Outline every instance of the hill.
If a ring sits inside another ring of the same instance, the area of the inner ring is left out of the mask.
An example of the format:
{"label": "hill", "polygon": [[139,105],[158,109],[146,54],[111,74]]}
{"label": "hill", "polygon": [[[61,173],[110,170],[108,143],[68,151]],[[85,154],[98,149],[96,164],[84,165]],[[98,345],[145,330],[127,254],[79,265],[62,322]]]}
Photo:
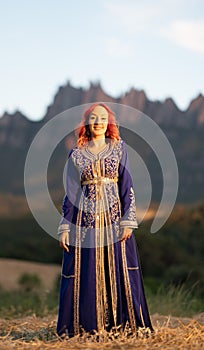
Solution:
{"label": "hill", "polygon": [[[142,269],[145,277],[146,283],[151,290],[155,290],[162,282],[166,285],[173,283],[175,286],[185,282],[189,288],[193,289],[193,293],[199,296],[203,295],[204,291],[204,272],[202,267],[204,260],[204,205],[196,206],[193,208],[189,208],[177,205],[172,214],[164,226],[157,233],[153,234],[149,233],[151,221],[143,222],[135,232],[135,236],[141,260]],[[58,241],[44,232],[39,226],[31,215],[18,218],[6,218],[0,220],[1,230],[1,235],[0,256],[4,258],[18,259],[32,261],[55,264],[61,264],[62,254]]]}
{"label": "hill", "polygon": [[[75,88],[69,82],[64,86],[60,86],[54,97],[53,102],[47,107],[47,111],[42,119],[36,122],[31,121],[19,111],[12,114],[5,112],[0,119],[0,164],[2,164],[0,175],[0,197],[4,196],[4,209],[1,204],[0,215],[5,216],[5,207],[8,208],[7,214],[15,205],[15,197],[13,202],[11,196],[19,196],[19,200],[18,210],[25,213],[28,209],[23,201],[25,197],[24,190],[24,166],[27,153],[30,145],[34,137],[47,121],[66,109],[86,103],[100,101],[113,102],[133,107],[146,114],[159,125],[167,137],[171,144],[175,153],[178,165],[180,181],[178,196],[178,203],[195,203],[203,199],[204,195],[204,189],[203,185],[204,175],[202,169],[204,165],[204,145],[203,141],[204,129],[204,97],[200,94],[190,102],[189,107],[184,111],[180,111],[172,99],[168,98],[164,101],[150,101],[143,90],[141,91],[132,88],[124,94],[116,98],[114,98],[106,94],[99,83],[95,84],[91,83],[89,88],[85,89],[81,88]],[[144,161],[151,175],[152,187],[153,187],[152,200],[159,202],[161,195],[162,176],[158,161],[149,146],[143,140],[125,132],[125,130],[121,130],[122,135],[128,144],[134,146],[138,153]],[[48,172],[48,181],[49,189],[53,197],[54,201],[58,201],[63,195],[62,175],[68,149],[65,140],[63,140],[57,147],[50,162]],[[124,115],[122,120],[131,131],[131,125],[136,121]],[[7,194],[11,195],[7,201]],[[43,150],[43,144],[40,149]]]}

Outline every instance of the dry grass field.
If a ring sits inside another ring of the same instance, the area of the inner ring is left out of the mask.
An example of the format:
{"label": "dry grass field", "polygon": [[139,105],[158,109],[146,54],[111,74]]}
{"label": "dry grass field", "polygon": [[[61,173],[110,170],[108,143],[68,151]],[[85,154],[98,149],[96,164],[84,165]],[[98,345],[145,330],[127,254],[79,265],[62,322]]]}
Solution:
{"label": "dry grass field", "polygon": [[21,260],[13,259],[8,259],[0,258],[0,285],[4,287],[4,289],[15,289],[19,288],[18,280],[24,273],[37,274],[40,278],[42,282],[45,289],[50,289],[52,288],[56,278],[61,272],[61,268],[59,265],[31,262]]}
{"label": "dry grass field", "polygon": [[[4,350],[17,349],[21,350],[60,349],[109,349],[121,350],[134,349],[170,349],[174,350],[181,349],[194,349],[199,350],[204,348],[204,313],[198,314],[191,318],[183,317],[174,317],[170,315],[163,316],[158,314],[151,315],[153,325],[155,332],[151,334],[141,328],[136,335],[131,335],[126,332],[121,332],[119,328],[113,333],[107,333],[97,334],[90,336],[86,333],[80,336],[69,339],[62,339],[57,336],[56,329],[57,316],[56,312],[53,314],[49,314],[45,317],[38,317],[34,314],[29,316],[16,316],[19,318],[0,319],[0,350]],[[42,264],[22,261],[18,260],[0,259],[0,284],[6,289],[15,289],[19,287],[18,280],[21,275],[26,272],[37,274],[43,282],[43,286],[47,289],[51,289],[56,278],[60,272],[60,266],[56,265]]]}
{"label": "dry grass field", "polygon": [[136,336],[128,336],[128,334],[123,334],[119,332],[114,334],[97,334],[91,337],[85,334],[80,337],[76,337],[69,339],[60,339],[56,333],[56,316],[49,315],[47,318],[38,318],[34,315],[20,319],[15,319],[11,321],[4,320],[0,320],[1,337],[0,338],[0,349],[3,350],[17,349],[21,350],[62,349],[108,349],[122,349],[170,349],[174,350],[179,349],[193,349],[200,350],[204,348],[204,314],[197,315],[193,319],[185,318],[179,318],[168,316],[162,316],[155,314],[152,318],[155,331],[154,335],[149,335],[141,329]]}

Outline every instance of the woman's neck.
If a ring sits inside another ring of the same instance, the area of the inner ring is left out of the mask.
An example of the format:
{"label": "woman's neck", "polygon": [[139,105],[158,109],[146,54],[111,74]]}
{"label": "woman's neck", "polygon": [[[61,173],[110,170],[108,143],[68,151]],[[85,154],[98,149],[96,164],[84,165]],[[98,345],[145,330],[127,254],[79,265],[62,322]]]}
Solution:
{"label": "woman's neck", "polygon": [[89,143],[89,147],[99,148],[103,147],[106,143],[105,137],[101,138],[92,138],[90,142]]}

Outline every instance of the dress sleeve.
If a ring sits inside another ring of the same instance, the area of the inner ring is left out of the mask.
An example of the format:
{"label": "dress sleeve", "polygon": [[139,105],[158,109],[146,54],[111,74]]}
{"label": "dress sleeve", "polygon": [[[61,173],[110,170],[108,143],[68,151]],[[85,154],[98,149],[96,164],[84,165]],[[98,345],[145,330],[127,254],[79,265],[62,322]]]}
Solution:
{"label": "dress sleeve", "polygon": [[138,224],[136,214],[136,210],[135,195],[133,187],[133,182],[131,174],[130,169],[128,154],[126,144],[122,139],[122,156],[120,161],[119,170],[119,177],[118,181],[119,193],[121,204],[121,214],[120,227],[123,227],[138,228]]}
{"label": "dress sleeve", "polygon": [[71,226],[72,223],[76,223],[76,218],[78,210],[77,205],[77,201],[78,193],[80,186],[80,177],[79,172],[77,168],[74,163],[72,156],[73,150],[71,150],[68,156],[68,159],[66,173],[66,193],[63,200],[62,207],[62,213],[60,222],[58,227],[58,231],[57,234],[59,235],[63,233],[64,232],[70,232]]}

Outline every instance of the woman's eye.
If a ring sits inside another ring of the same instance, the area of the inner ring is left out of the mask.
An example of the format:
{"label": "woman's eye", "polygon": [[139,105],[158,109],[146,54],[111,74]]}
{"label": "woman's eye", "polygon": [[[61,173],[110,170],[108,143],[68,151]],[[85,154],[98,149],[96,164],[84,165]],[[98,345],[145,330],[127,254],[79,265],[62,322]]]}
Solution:
{"label": "woman's eye", "polygon": [[91,117],[90,118],[91,121],[95,120],[95,117],[93,116]]}

